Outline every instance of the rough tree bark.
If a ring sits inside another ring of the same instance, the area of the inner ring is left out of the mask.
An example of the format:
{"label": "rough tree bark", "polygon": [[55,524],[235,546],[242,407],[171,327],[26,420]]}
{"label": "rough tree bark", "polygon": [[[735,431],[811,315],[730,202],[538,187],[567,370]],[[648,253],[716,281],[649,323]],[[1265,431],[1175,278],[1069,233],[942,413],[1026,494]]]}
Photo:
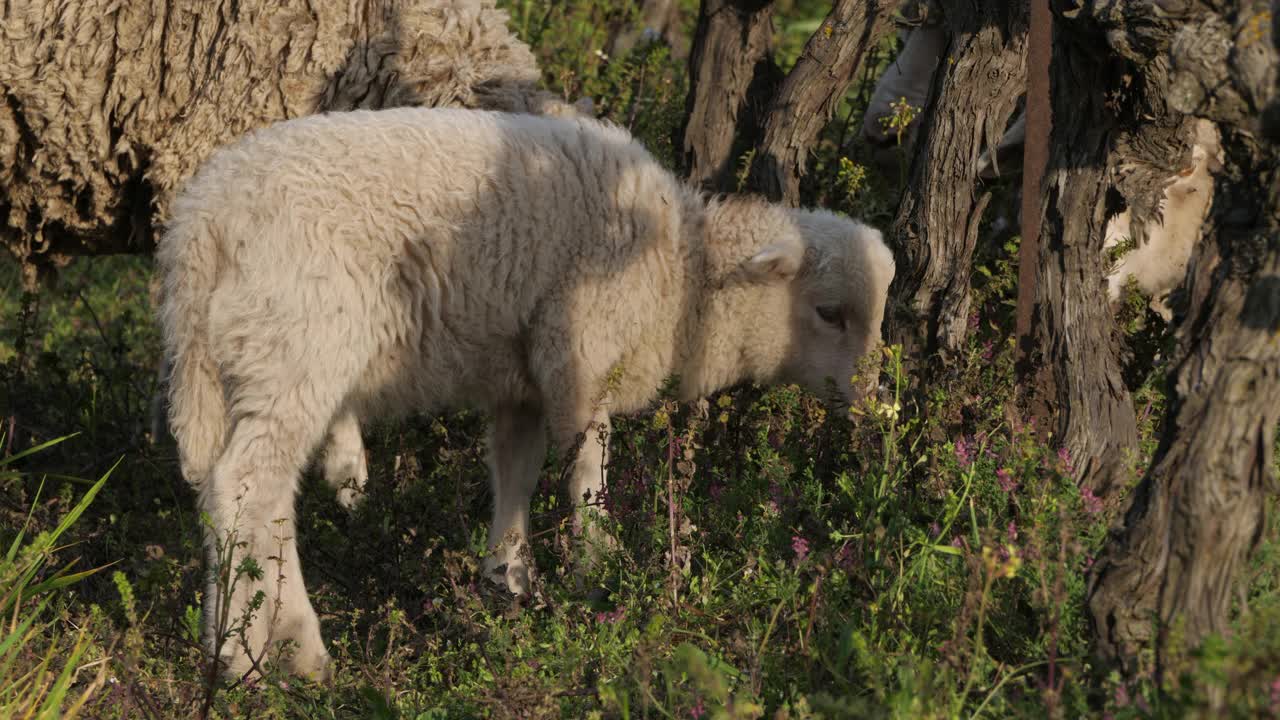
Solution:
{"label": "rough tree bark", "polygon": [[702,0],[689,59],[690,81],[685,122],[678,132],[675,145],[683,148],[682,166],[691,182],[710,191],[728,192],[735,189],[735,151],[743,142],[754,143],[754,130],[759,124],[758,117],[777,80],[777,70],[770,56],[772,37],[772,0]]}
{"label": "rough tree bark", "polygon": [[154,245],[153,225],[163,217],[170,194],[214,148],[245,132],[277,120],[320,111],[417,104],[564,111],[566,106],[537,89],[538,70],[530,50],[507,30],[507,15],[488,0],[285,0],[243,0],[229,4],[176,0],[148,0],[122,3],[105,0],[15,0],[0,10],[0,244],[27,265],[56,263],[76,254],[148,251]]}
{"label": "rough tree bark", "polygon": [[747,189],[793,206],[799,202],[801,177],[805,174],[809,154],[853,79],[868,50],[874,48],[890,27],[890,16],[902,0],[837,0],[818,30],[810,37],[797,61],[768,105],[746,183]]}
{"label": "rough tree bark", "polygon": [[[1096,45],[1080,44],[1064,39],[1056,42],[1051,69],[1053,126],[1047,173],[1042,189],[1042,220],[1032,329],[1035,373],[1031,402],[1043,404],[1033,416],[1048,419],[1053,434],[1076,464],[1077,479],[1094,490],[1111,484],[1137,444],[1136,415],[1121,373],[1114,323],[1102,286],[1105,270],[1103,253],[1108,139],[1114,121],[1104,103],[1107,84],[1099,80],[1113,74],[1100,57]],[[1075,122],[1061,121],[1074,113]]]}
{"label": "rough tree bark", "polygon": [[978,161],[983,146],[996,147],[1026,83],[1027,8],[1024,4],[987,0],[945,3],[945,18],[951,37],[948,59],[935,77],[928,111],[922,124],[907,184],[892,231],[899,250],[899,264],[891,294],[893,300],[886,330],[890,343],[902,343],[905,355],[918,360],[959,349],[967,332],[971,267],[981,218],[991,194],[977,195]]}
{"label": "rough tree bark", "polygon": [[1056,443],[1067,450],[1079,484],[1104,496],[1123,485],[1136,458],[1137,436],[1135,410],[1122,376],[1117,331],[1103,281],[1107,270],[1103,244],[1106,218],[1124,202],[1135,220],[1130,231],[1140,243],[1145,237],[1141,221],[1155,216],[1165,180],[1187,159],[1195,122],[1168,107],[1168,63],[1163,52],[1176,25],[1171,20],[1153,16],[1150,3],[1111,2],[1094,4],[1078,2],[1056,4],[1051,76],[1053,121],[1047,169],[1042,188],[1031,356],[1022,369],[1024,389],[1034,417],[1045,419]]}
{"label": "rough tree bark", "polygon": [[1280,407],[1280,144],[1260,132],[1259,119],[1264,108],[1272,118],[1277,110],[1277,27],[1268,28],[1267,2],[1225,3],[1221,15],[1203,10],[1183,23],[1172,45],[1174,71],[1170,97],[1179,109],[1218,121],[1222,130],[1226,167],[1215,190],[1212,228],[1195,257],[1183,300],[1189,309],[1178,331],[1178,349],[1169,383],[1169,406],[1160,446],[1120,527],[1114,530],[1091,579],[1089,604],[1099,649],[1106,655],[1131,661],[1138,649],[1155,640],[1159,670],[1173,654],[1211,634],[1227,632],[1235,579],[1263,530],[1265,495],[1274,488],[1273,453]]}

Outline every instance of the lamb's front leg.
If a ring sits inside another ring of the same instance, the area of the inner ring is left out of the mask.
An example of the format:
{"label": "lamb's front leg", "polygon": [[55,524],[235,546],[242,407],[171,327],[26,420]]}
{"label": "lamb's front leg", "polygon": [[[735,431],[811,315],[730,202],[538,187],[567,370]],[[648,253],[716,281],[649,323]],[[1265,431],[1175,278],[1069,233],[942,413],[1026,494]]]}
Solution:
{"label": "lamb's front leg", "polygon": [[483,565],[485,575],[517,596],[530,593],[533,568],[528,544],[530,501],[546,456],[546,431],[543,415],[529,408],[500,408],[494,411],[487,438],[487,461],[493,494],[494,512],[488,540],[489,553]]}

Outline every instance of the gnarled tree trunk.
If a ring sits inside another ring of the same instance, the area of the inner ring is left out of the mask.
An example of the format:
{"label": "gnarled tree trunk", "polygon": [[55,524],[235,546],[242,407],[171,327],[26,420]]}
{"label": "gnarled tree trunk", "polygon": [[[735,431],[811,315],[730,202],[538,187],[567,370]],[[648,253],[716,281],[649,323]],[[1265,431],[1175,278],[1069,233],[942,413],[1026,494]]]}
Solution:
{"label": "gnarled tree trunk", "polygon": [[229,4],[174,0],[144,0],[123,3],[104,0],[14,0],[0,11],[0,244],[27,265],[58,263],[71,255],[147,251],[155,245],[154,229],[176,187],[217,147],[250,130],[278,120],[321,111],[413,105],[485,107],[514,110],[565,110],[565,106],[537,88],[538,70],[530,50],[507,30],[507,15],[488,0],[284,0],[243,0]]}
{"label": "gnarled tree trunk", "polygon": [[1120,209],[1108,197],[1112,188],[1118,189],[1133,218],[1132,233],[1142,241],[1142,220],[1154,215],[1166,180],[1188,155],[1194,122],[1168,107],[1168,64],[1162,53],[1176,24],[1165,18],[1138,15],[1138,5],[1118,7],[1080,3],[1081,7],[1057,10],[1050,75],[1053,120],[1047,168],[1041,191],[1039,240],[1030,361],[1023,366],[1023,386],[1035,416],[1045,420],[1057,443],[1068,452],[1078,482],[1104,496],[1124,484],[1137,450],[1136,415],[1120,369],[1118,331],[1107,299],[1104,239],[1106,218]]}
{"label": "gnarled tree trunk", "polygon": [[677,147],[683,148],[683,168],[693,183],[709,191],[732,191],[735,187],[735,150],[744,143],[753,144],[763,106],[777,81],[777,71],[770,54],[772,39],[772,0],[703,0],[689,58],[690,78],[686,118],[675,140]]}
{"label": "gnarled tree trunk", "polygon": [[917,360],[961,347],[968,328],[970,274],[980,221],[991,195],[977,193],[978,161],[984,145],[994,148],[1002,136],[1018,97],[1022,94],[1026,77],[1027,8],[1023,4],[983,0],[946,4],[946,20],[951,37],[948,59],[935,77],[933,90],[892,234],[897,240],[900,262],[892,290],[893,301],[887,324],[889,341],[903,344],[904,354]]}
{"label": "gnarled tree trunk", "polygon": [[793,206],[800,201],[800,178],[806,173],[809,154],[852,81],[866,53],[876,45],[890,26],[890,16],[901,0],[837,0],[818,30],[810,37],[795,65],[787,75],[768,107],[747,179],[747,189]]}
{"label": "gnarled tree trunk", "polygon": [[1275,113],[1277,69],[1273,39],[1266,39],[1265,1],[1230,7],[1221,14],[1205,13],[1183,25],[1172,45],[1174,72],[1170,95],[1178,108],[1221,123],[1226,168],[1216,188],[1211,231],[1196,256],[1184,298],[1189,310],[1178,331],[1178,351],[1169,386],[1170,405],[1159,449],[1125,517],[1098,562],[1091,582],[1090,605],[1098,645],[1104,654],[1128,659],[1154,639],[1161,664],[1173,650],[1173,637],[1191,647],[1208,634],[1227,632],[1235,579],[1262,532],[1265,495],[1274,487],[1273,452],[1280,409],[1280,145],[1258,132],[1258,117],[1269,101]]}

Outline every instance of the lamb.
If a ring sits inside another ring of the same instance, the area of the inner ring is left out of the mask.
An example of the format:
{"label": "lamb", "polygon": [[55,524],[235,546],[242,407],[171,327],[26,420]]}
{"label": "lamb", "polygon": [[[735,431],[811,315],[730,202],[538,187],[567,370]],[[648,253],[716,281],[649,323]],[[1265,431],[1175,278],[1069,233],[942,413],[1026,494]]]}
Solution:
{"label": "lamb", "polygon": [[[212,522],[205,544],[215,571],[219,542],[237,541],[231,567],[246,553],[260,558],[266,581],[240,580],[224,608],[211,578],[205,597],[205,643],[230,673],[245,673],[266,654],[294,673],[324,677],[330,664],[303,582],[293,537],[293,504],[299,472],[326,435],[358,439],[358,419],[470,405],[490,412],[487,461],[494,497],[485,573],[516,594],[530,591],[529,502],[548,445],[570,453],[581,438],[607,437],[611,415],[642,410],[672,375],[686,401],[741,381],[797,383],[846,404],[856,402],[855,367],[876,346],[895,260],[877,230],[821,209],[792,210],[751,198],[707,198],[679,181],[622,130],[600,121],[453,109],[402,108],[308,116],[269,126],[215,152],[177,195],[157,258],[163,284],[161,319],[171,369],[170,412],[183,472]],[[605,444],[587,440],[579,448],[568,478],[572,498],[590,501],[604,488]],[[219,641],[213,618],[241,616],[257,591],[265,593],[264,609],[241,638]],[[273,646],[282,639],[297,643],[291,656],[281,658]],[[590,510],[582,506],[576,522],[585,529]]]}

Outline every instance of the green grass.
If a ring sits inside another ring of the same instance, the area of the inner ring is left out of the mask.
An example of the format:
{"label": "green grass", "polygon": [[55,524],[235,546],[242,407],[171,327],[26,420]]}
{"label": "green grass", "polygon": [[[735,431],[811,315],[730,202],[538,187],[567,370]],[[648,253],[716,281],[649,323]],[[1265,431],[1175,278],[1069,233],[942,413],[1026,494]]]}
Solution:
{"label": "green grass", "polygon": [[[541,573],[540,598],[520,607],[478,575],[489,501],[481,458],[484,417],[470,411],[367,426],[371,471],[367,500],[348,514],[318,479],[308,475],[299,500],[300,549],[309,588],[338,672],[327,687],[277,675],[229,689],[208,687],[198,637],[203,554],[194,497],[179,477],[174,446],[144,436],[159,343],[148,292],[152,264],[145,258],[100,258],[73,263],[55,287],[25,300],[16,290],[17,268],[0,261],[0,458],[73,432],[78,435],[26,457],[0,461],[0,551],[48,533],[29,583],[52,591],[5,609],[0,638],[15,637],[12,666],[0,668],[0,692],[14,678],[39,677],[86,717],[525,718],[742,718],[1179,717],[1205,711],[1211,693],[1224,689],[1235,717],[1276,713],[1280,667],[1279,542],[1271,526],[1253,560],[1232,638],[1213,638],[1161,687],[1148,676],[1126,684],[1091,659],[1084,605],[1086,574],[1119,502],[1099,508],[1067,479],[1064,459],[1045,451],[1010,412],[1016,239],[981,249],[973,282],[976,322],[966,351],[929,388],[924,414],[883,404],[836,415],[796,388],[736,388],[711,396],[704,408],[660,401],[649,411],[617,420],[607,502],[619,547],[579,585],[562,495],[549,467],[534,501],[534,553]],[[639,48],[626,58],[599,58],[603,24],[618,12],[601,1],[548,4],[512,0],[513,24],[534,46],[551,87],[593,96],[604,114],[631,127],[665,162],[672,162],[671,134],[683,112],[684,67],[660,47]],[[892,194],[840,136],[839,120],[820,148],[808,198],[886,225]],[[1132,377],[1142,418],[1144,464],[1153,448],[1163,403],[1159,372],[1136,366]],[[819,4],[796,2],[778,20],[789,39],[822,14]],[[850,90],[841,109],[855,126],[869,89],[865,80]],[[882,380],[893,390],[907,382],[892,351],[883,360]],[[56,578],[111,564],[113,573],[91,573],[55,590]],[[1160,330],[1141,318],[1125,321],[1130,334]],[[63,683],[62,668],[85,668]]]}
{"label": "green grass", "polygon": [[[95,690],[83,712],[96,717],[169,717],[209,710],[216,717],[679,717],[1038,717],[1053,709],[1066,716],[1173,717],[1205,704],[1211,687],[1227,687],[1240,717],[1268,710],[1280,650],[1273,528],[1251,566],[1248,613],[1238,618],[1239,640],[1214,641],[1160,692],[1150,681],[1124,686],[1090,661],[1083,605],[1085,575],[1113,509],[1096,512],[1064,476],[1063,461],[1007,420],[1012,360],[999,323],[1017,243],[1009,244],[975,280],[984,315],[966,355],[932,391],[927,422],[881,405],[839,418],[796,388],[739,388],[712,396],[704,409],[660,403],[649,412],[618,420],[608,500],[620,546],[583,588],[575,582],[562,496],[550,489],[550,469],[535,500],[535,553],[542,575],[542,600],[518,609],[477,575],[488,500],[480,454],[484,419],[473,412],[366,428],[373,463],[369,496],[353,514],[341,510],[319,480],[308,477],[300,501],[303,566],[339,671],[331,688],[274,676],[252,686],[208,692],[197,645],[201,555],[194,499],[179,477],[171,444],[148,445],[141,436],[155,348],[141,258],[74,263],[29,320],[23,351],[2,364],[20,448],[42,441],[46,427],[82,433],[11,465],[35,471],[0,482],[7,527],[53,530],[88,487],[68,476],[103,475],[123,456],[111,479],[65,534],[56,569],[74,554],[85,568],[115,563],[116,575],[91,575],[56,593],[22,637],[29,668],[58,647],[84,643],[83,658],[108,659],[101,689],[84,672],[66,692]],[[1150,453],[1160,397],[1151,381],[1137,395],[1157,408],[1144,418],[1145,451]],[[882,378],[892,387],[904,380],[890,354]],[[597,583],[610,590],[606,600],[586,592]]]}
{"label": "green grass", "polygon": [[[111,474],[109,469],[52,528],[36,531],[31,522],[45,482],[40,479],[30,512],[7,540],[7,550],[0,557],[0,616],[8,621],[0,630],[0,713],[1,717],[73,718],[103,682],[107,665],[100,648],[95,647],[91,627],[98,618],[93,610],[74,635],[63,626],[71,623],[72,611],[65,606],[66,597],[58,592],[96,573],[100,568],[72,572],[77,560],[50,571],[55,556],[68,547],[58,543],[102,489]],[[57,438],[0,459],[0,485],[7,486],[23,479],[23,473],[12,469],[18,462],[58,444],[67,438]],[[71,689],[79,678],[81,682],[74,693]],[[51,619],[55,608],[62,612]]]}

